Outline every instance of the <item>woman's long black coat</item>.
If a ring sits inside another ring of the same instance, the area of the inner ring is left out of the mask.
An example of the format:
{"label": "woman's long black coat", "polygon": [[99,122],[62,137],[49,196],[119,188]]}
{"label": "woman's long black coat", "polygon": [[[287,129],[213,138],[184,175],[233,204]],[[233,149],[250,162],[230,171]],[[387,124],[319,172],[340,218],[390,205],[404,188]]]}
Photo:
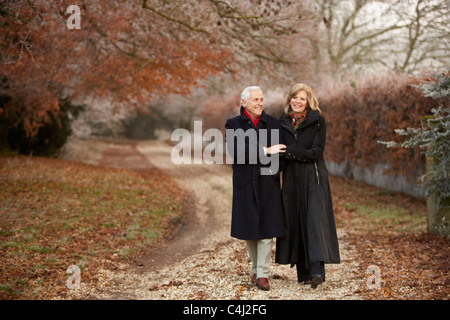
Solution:
{"label": "woman's long black coat", "polygon": [[322,261],[326,263],[340,263],[340,258],[333,209],[328,177],[328,172],[323,159],[326,137],[326,127],[325,120],[318,111],[310,110],[308,117],[295,134],[290,118],[285,113],[281,117],[282,135],[284,142],[287,146],[285,156],[285,165],[283,175],[282,195],[285,217],[285,236],[277,238],[276,251],[276,263],[296,265],[304,270],[309,269],[311,263],[315,261]]}
{"label": "woman's long black coat", "polygon": [[[273,170],[273,174],[261,175],[261,168],[265,166],[260,160],[264,158],[261,147],[267,147],[281,142],[272,140],[271,130],[276,130],[280,141],[281,128],[279,120],[263,112],[260,118],[256,129],[252,122],[243,112],[241,107],[241,115],[228,120],[225,126],[227,130],[227,146],[229,152],[234,159],[233,168],[233,187],[232,210],[231,236],[243,240],[257,240],[277,237],[283,235],[283,216],[281,200],[280,179],[279,166]],[[259,141],[251,141],[246,138],[244,147],[245,155],[244,163],[239,164],[237,160],[237,143],[231,143],[232,138],[228,130],[236,131],[241,129],[245,132],[249,130],[254,131]],[[260,135],[267,133],[267,140],[260,139]],[[270,159],[266,157],[264,161],[268,167],[273,167],[265,161]],[[257,159],[250,157],[258,155]]]}

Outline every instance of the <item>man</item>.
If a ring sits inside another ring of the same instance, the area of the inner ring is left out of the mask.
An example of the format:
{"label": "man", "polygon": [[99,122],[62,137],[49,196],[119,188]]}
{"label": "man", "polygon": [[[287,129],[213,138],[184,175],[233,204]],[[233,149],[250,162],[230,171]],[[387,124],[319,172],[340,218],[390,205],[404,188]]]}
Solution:
{"label": "man", "polygon": [[285,145],[279,143],[281,129],[279,120],[263,112],[264,104],[262,90],[258,87],[248,87],[241,93],[241,102],[240,115],[227,120],[225,127],[228,152],[233,158],[233,194],[232,213],[231,236],[246,241],[253,268],[252,283],[262,290],[269,290],[269,268],[271,261],[273,238],[283,234],[283,216],[281,203],[279,153],[284,152]]}

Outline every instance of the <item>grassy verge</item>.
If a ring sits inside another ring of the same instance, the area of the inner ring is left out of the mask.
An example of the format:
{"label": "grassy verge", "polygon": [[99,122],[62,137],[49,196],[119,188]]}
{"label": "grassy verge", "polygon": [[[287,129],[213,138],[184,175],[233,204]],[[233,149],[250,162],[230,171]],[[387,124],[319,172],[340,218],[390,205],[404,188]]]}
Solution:
{"label": "grassy verge", "polygon": [[66,281],[69,276],[66,271],[69,266],[76,265],[82,270],[83,282],[95,281],[95,269],[101,267],[113,267],[116,262],[131,259],[149,249],[156,242],[164,238],[164,234],[170,231],[172,224],[183,216],[183,193],[172,180],[156,170],[142,174],[125,170],[96,167],[68,161],[34,157],[0,157],[0,299],[46,299],[67,292]]}
{"label": "grassy verge", "polygon": [[395,232],[425,232],[427,227],[426,210],[426,203],[424,200],[411,197],[398,193],[374,187],[353,181],[332,176],[331,181],[332,194],[336,211],[336,218],[343,228],[354,231],[376,234],[383,234]]}
{"label": "grassy verge", "polygon": [[358,279],[368,279],[374,274],[369,271],[369,267],[378,267],[380,271],[380,288],[368,285],[366,281],[361,281],[361,287],[354,293],[362,296],[366,299],[402,299],[439,299],[447,300],[450,294],[448,272],[450,268],[450,239],[433,234],[427,233],[426,202],[422,200],[337,177],[331,177],[330,181],[334,203],[337,226],[345,230],[344,241],[354,247],[358,253]]}

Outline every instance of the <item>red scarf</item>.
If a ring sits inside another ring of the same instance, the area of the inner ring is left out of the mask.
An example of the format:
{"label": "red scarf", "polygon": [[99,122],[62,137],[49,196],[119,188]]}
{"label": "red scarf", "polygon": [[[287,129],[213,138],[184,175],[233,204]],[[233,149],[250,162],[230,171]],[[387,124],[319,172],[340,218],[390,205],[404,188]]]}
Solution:
{"label": "red scarf", "polygon": [[256,129],[257,127],[257,123],[258,125],[259,119],[261,117],[257,117],[256,120],[253,120],[251,116],[248,113],[245,108],[243,110],[245,115],[252,121],[255,127]]}

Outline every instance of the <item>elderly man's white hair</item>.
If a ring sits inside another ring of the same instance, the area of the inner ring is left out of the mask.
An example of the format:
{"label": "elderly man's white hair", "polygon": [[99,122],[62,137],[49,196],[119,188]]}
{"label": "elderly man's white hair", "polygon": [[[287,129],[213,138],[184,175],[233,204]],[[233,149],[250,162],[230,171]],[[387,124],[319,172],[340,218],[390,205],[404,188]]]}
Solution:
{"label": "elderly man's white hair", "polygon": [[256,86],[251,86],[246,88],[245,88],[243,92],[241,94],[241,98],[240,103],[242,106],[242,101],[244,100],[248,102],[248,100],[250,97],[250,92],[253,91],[260,91],[262,95],[262,91],[260,87]]}

